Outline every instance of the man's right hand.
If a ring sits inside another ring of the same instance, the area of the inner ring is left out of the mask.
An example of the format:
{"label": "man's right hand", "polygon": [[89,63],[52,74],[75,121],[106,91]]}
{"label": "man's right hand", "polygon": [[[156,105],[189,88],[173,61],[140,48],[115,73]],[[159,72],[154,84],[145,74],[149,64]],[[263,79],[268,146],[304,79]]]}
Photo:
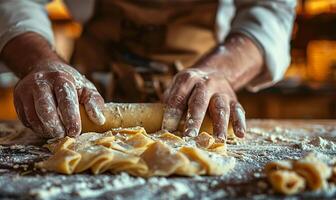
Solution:
{"label": "man's right hand", "polygon": [[15,106],[18,116],[25,126],[32,128],[35,132],[46,138],[62,137],[66,135],[71,136],[75,136],[79,134],[81,130],[81,125],[79,109],[79,104],[83,104],[87,113],[91,120],[97,124],[104,124],[105,118],[102,112],[104,104],[104,100],[98,92],[93,84],[83,76],[75,69],[60,61],[51,61],[49,62],[43,62],[34,67],[34,70],[29,73],[19,81],[14,91],[14,100]]}

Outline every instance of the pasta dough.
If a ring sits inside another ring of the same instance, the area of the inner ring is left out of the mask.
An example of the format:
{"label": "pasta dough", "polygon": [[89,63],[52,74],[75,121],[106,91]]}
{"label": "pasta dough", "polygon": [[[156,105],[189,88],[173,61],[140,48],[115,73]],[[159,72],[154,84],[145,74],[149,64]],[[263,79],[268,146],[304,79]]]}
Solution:
{"label": "pasta dough", "polygon": [[305,186],[305,182],[304,178],[303,178],[296,173],[294,172],[283,170],[277,170],[269,173],[268,178],[273,188],[278,192],[289,195],[294,194],[295,194],[304,190]]}
{"label": "pasta dough", "polygon": [[303,159],[294,162],[293,167],[294,171],[296,172],[305,178],[310,189],[315,190],[317,190],[325,187],[327,183],[327,179],[331,176],[331,168],[327,165],[313,156],[309,155]]}
{"label": "pasta dough", "polygon": [[302,191],[305,187],[306,184],[309,189],[313,190],[313,191],[325,188],[327,184],[328,179],[332,176],[332,169],[326,164],[315,157],[314,154],[309,154],[301,160],[293,161],[288,160],[282,161],[275,161],[268,163],[265,167],[265,172],[269,180],[273,187],[277,192],[289,195],[298,193]]}
{"label": "pasta dough", "polygon": [[89,170],[94,174],[98,174],[108,171],[114,173],[124,171],[136,176],[146,177],[155,176],[183,175],[187,176],[200,175],[221,175],[226,173],[235,166],[235,159],[226,155],[226,149],[224,144],[216,142],[210,134],[204,133],[199,134],[196,138],[185,137],[181,138],[168,132],[162,131],[151,134],[147,134],[144,128],[138,127],[133,128],[123,128],[113,129],[104,133],[97,133],[91,132],[82,134],[76,138],[66,137],[45,146],[54,154],[47,160],[37,163],[37,167],[51,171],[67,174],[74,174]]}

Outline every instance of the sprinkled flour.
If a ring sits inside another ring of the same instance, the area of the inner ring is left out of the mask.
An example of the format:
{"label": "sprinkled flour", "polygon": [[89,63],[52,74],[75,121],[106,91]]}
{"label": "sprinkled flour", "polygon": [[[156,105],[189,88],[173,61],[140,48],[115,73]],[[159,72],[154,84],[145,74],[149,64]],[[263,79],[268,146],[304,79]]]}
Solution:
{"label": "sprinkled flour", "polygon": [[[235,198],[239,197],[253,199],[267,199],[276,197],[270,187],[262,170],[266,163],[273,160],[298,159],[310,152],[314,152],[320,160],[326,160],[330,163],[336,163],[336,149],[334,136],[336,132],[336,124],[332,123],[305,123],[299,122],[295,124],[287,122],[253,120],[248,122],[249,128],[245,140],[240,140],[237,144],[227,144],[230,155],[236,157],[236,167],[226,175],[214,177],[197,176],[193,177],[153,177],[148,179],[133,177],[125,173],[115,175],[107,174],[98,175],[82,174],[68,176],[34,171],[32,164],[38,160],[44,159],[50,155],[46,150],[39,147],[22,145],[0,146],[0,197],[42,199],[89,199],[102,198],[107,199],[111,198],[119,200],[132,199],[212,199]],[[301,198],[309,198],[318,199],[330,197],[335,197],[336,190],[334,184],[324,191],[303,193]],[[8,126],[5,131],[12,131]]]}

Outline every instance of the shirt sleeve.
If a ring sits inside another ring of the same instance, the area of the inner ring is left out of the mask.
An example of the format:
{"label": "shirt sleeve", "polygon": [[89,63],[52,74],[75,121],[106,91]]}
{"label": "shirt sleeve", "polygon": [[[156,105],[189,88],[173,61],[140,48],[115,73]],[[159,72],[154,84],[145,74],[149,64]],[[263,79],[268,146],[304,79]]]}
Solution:
{"label": "shirt sleeve", "polygon": [[53,38],[53,33],[51,28],[51,24],[48,17],[44,7],[50,0],[0,0],[0,11],[1,15],[0,20],[0,53],[4,47],[10,40],[19,35],[26,32],[34,32],[39,34],[43,37],[53,46],[54,41]]}
{"label": "shirt sleeve", "polygon": [[263,71],[260,75],[250,82],[247,88],[252,91],[256,91],[270,86],[281,80],[286,70],[290,63],[290,39],[295,13],[296,0],[235,0],[236,14],[232,21],[230,33],[241,33],[252,39],[263,53],[264,62],[265,66]]}

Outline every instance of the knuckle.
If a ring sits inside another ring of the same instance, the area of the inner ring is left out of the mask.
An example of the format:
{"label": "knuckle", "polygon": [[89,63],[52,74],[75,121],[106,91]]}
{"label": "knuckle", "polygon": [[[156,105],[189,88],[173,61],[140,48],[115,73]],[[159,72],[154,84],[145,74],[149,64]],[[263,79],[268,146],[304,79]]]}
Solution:
{"label": "knuckle", "polygon": [[69,76],[68,74],[62,71],[52,71],[54,72],[50,72],[50,75],[55,78],[65,78]]}
{"label": "knuckle", "polygon": [[198,96],[198,97],[193,99],[191,103],[191,104],[197,108],[198,109],[200,109],[202,105],[203,106],[206,102],[206,100],[204,96]]}
{"label": "knuckle", "polygon": [[195,77],[195,73],[191,70],[186,70],[184,73],[185,78],[190,79]]}
{"label": "knuckle", "polygon": [[169,101],[168,104],[168,106],[172,107],[176,107],[180,108],[184,106],[185,101],[185,97],[181,95],[177,95],[179,94],[172,96]]}
{"label": "knuckle", "polygon": [[213,105],[213,107],[216,113],[217,112],[224,111],[224,112],[228,112],[229,111],[229,107],[228,105],[224,105],[226,104],[221,100],[217,100],[219,101],[215,101]]}
{"label": "knuckle", "polygon": [[204,80],[201,80],[195,84],[195,89],[198,90],[205,90],[206,92],[206,84]]}
{"label": "knuckle", "polygon": [[213,97],[212,105],[214,109],[219,111],[220,110],[227,110],[229,109],[229,105],[225,102],[225,99],[222,94],[215,94]]}
{"label": "knuckle", "polygon": [[76,105],[75,104],[75,103],[73,99],[69,98],[65,97],[67,98],[61,99],[63,100],[59,103],[63,106],[67,108],[65,109],[69,109],[69,110]]}
{"label": "knuckle", "polygon": [[225,94],[221,93],[216,93],[213,95],[213,99],[216,100],[221,99],[221,100],[225,98]]}
{"label": "knuckle", "polygon": [[40,80],[44,78],[45,78],[44,75],[45,74],[41,72],[37,72],[33,74],[33,80]]}
{"label": "knuckle", "polygon": [[244,109],[239,102],[235,101],[233,101],[230,103],[230,107],[236,111],[242,111],[245,115],[245,110]]}
{"label": "knuckle", "polygon": [[190,104],[191,104],[198,107],[199,106],[203,106],[207,101],[207,95],[208,97],[207,91],[200,91],[194,95],[193,96],[190,100]]}
{"label": "knuckle", "polygon": [[181,79],[184,80],[188,80],[193,77],[193,73],[187,70],[182,72],[177,76]]}
{"label": "knuckle", "polygon": [[186,122],[187,123],[187,127],[196,127],[202,124],[202,117],[201,117],[197,115],[195,116],[193,116],[189,118],[188,119]]}

